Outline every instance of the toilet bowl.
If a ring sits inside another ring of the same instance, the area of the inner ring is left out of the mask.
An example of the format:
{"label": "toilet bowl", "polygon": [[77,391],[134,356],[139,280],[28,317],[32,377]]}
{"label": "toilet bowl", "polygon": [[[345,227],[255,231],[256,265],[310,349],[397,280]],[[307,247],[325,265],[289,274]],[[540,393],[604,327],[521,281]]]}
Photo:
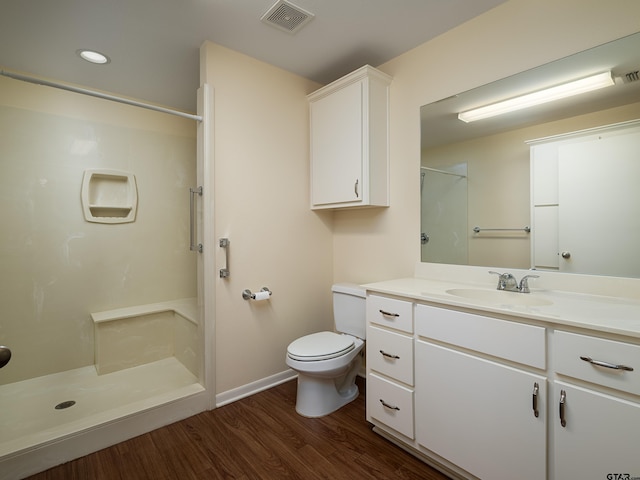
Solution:
{"label": "toilet bowl", "polygon": [[286,364],[298,373],[296,412],[306,417],[321,417],[331,413],[357,398],[359,391],[355,381],[362,363],[365,333],[365,291],[355,284],[337,284],[332,286],[334,301],[334,317],[338,333],[327,331],[309,334],[294,341],[287,347]]}

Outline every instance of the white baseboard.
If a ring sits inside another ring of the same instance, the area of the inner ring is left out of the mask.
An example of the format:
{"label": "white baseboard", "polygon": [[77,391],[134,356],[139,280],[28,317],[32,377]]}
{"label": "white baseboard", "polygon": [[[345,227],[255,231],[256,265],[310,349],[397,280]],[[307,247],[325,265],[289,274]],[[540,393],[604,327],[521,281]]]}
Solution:
{"label": "white baseboard", "polygon": [[297,377],[297,373],[290,369],[270,376],[227,391],[216,395],[216,408],[233,402],[286,382],[291,380]]}

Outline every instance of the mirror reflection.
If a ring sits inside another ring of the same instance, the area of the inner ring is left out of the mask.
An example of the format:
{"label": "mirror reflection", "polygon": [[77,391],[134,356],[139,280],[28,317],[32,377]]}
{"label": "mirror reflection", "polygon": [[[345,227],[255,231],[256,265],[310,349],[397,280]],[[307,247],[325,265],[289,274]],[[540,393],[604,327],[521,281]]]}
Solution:
{"label": "mirror reflection", "polygon": [[[634,250],[640,243],[640,199],[636,186],[640,177],[640,156],[635,152],[640,143],[640,127],[634,121],[640,119],[640,37],[639,33],[423,107],[421,111],[421,258],[427,262],[544,270],[640,278],[640,261]],[[494,117],[467,123],[458,119],[458,113],[602,72],[610,72],[615,84],[605,88]],[[541,160],[530,160],[536,151]],[[594,158],[586,158],[590,152],[598,152]]]}

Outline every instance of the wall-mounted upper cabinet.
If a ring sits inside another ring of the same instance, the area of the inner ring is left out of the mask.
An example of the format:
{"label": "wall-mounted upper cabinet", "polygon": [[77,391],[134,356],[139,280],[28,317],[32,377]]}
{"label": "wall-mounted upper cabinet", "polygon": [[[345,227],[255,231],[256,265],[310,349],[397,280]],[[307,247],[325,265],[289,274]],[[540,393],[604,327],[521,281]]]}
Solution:
{"label": "wall-mounted upper cabinet", "polygon": [[310,103],[311,151],[311,209],[321,209],[356,207],[389,206],[389,140],[389,88],[391,77],[369,66],[365,66],[307,96]]}

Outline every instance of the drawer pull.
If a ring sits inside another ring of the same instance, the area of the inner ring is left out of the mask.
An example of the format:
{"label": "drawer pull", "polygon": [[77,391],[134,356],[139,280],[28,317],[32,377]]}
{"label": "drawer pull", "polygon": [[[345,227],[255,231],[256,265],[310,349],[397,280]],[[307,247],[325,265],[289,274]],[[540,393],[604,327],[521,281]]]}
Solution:
{"label": "drawer pull", "polygon": [[397,355],[390,354],[382,350],[380,350],[380,353],[384,356],[393,359],[399,359],[401,358]]}
{"label": "drawer pull", "polygon": [[391,313],[381,309],[378,311],[384,316],[395,317],[399,317],[400,315],[396,313]]}
{"label": "drawer pull", "polygon": [[627,365],[614,364],[607,362],[592,359],[591,357],[581,356],[580,359],[594,365],[607,368],[618,370],[630,371],[634,371],[633,367],[625,366]]}
{"label": "drawer pull", "polygon": [[539,384],[536,382],[534,385],[532,397],[532,406],[535,418],[539,417],[538,402]]}
{"label": "drawer pull", "polygon": [[382,399],[379,399],[379,400],[383,406],[391,410],[394,410],[399,411],[400,409],[399,407],[391,405],[387,403]]}
{"label": "drawer pull", "polygon": [[562,427],[566,427],[565,410],[566,397],[566,393],[565,390],[561,390],[560,397],[559,408],[559,412],[560,422]]}

